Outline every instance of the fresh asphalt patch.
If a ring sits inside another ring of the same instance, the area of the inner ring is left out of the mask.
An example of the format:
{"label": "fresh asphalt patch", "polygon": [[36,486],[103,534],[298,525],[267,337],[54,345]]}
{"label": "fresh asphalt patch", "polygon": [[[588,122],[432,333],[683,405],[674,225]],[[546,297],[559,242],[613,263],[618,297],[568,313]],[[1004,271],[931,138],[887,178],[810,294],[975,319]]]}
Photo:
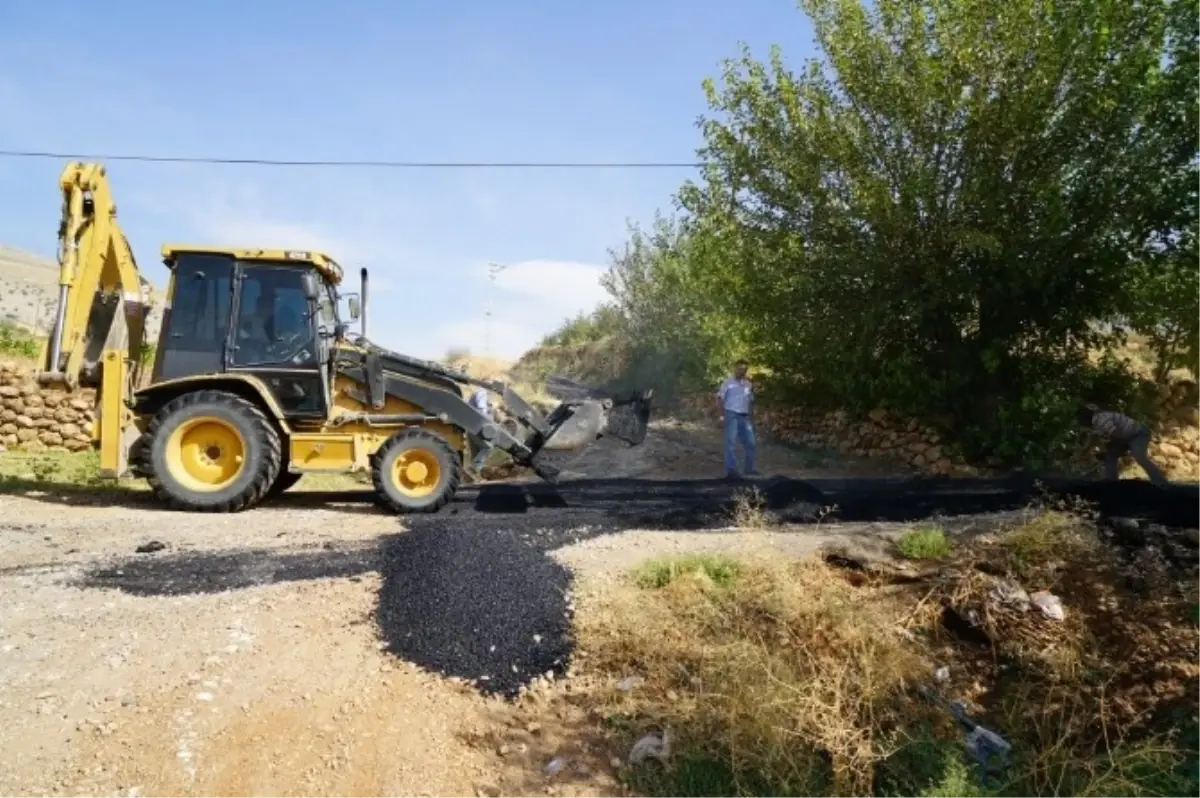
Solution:
{"label": "fresh asphalt patch", "polygon": [[221,592],[283,582],[331,578],[356,578],[370,571],[382,575],[376,619],[380,637],[392,654],[428,670],[472,681],[481,691],[511,696],[536,676],[563,673],[571,656],[571,573],[545,554],[563,546],[622,530],[698,530],[728,527],[731,512],[749,487],[757,488],[760,505],[778,523],[792,524],[915,520],[1002,512],[1022,508],[1046,493],[1077,496],[1094,504],[1104,518],[1132,519],[1166,527],[1196,528],[1199,498],[1195,485],[1160,489],[1143,482],[1097,483],[1025,479],[924,479],[820,480],[768,479],[750,483],[719,480],[660,481],[625,479],[470,486],[437,515],[405,517],[408,530],[365,545],[327,544],[309,549],[147,553],[90,569],[76,583],[82,587],[120,590],[138,596],[172,596]]}

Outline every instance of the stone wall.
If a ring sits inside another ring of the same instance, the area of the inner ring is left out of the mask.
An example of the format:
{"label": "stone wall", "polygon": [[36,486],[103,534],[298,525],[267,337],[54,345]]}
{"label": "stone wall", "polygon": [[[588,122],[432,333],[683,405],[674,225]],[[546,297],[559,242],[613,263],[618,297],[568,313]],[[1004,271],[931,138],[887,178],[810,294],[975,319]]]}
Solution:
{"label": "stone wall", "polygon": [[[757,413],[759,428],[784,442],[831,449],[847,454],[891,461],[900,469],[935,475],[970,476],[999,473],[1002,464],[997,458],[970,464],[956,453],[939,432],[909,419],[899,418],[882,409],[876,409],[863,418],[855,418],[842,411],[816,415],[803,407],[761,407]],[[1155,430],[1150,450],[1151,459],[1172,479],[1186,481],[1200,480],[1200,413],[1195,382],[1183,381],[1164,388],[1160,397],[1161,421]],[[689,397],[686,408],[706,416],[715,414],[712,396]],[[1096,450],[1080,450],[1069,464],[1080,471],[1098,466]],[[1142,477],[1140,467],[1127,455],[1121,462],[1122,474]]]}
{"label": "stone wall", "polygon": [[81,390],[74,394],[40,388],[33,379],[31,369],[24,364],[15,362],[0,362],[0,448],[40,451],[47,449],[78,451],[90,448],[95,392],[89,389]]}

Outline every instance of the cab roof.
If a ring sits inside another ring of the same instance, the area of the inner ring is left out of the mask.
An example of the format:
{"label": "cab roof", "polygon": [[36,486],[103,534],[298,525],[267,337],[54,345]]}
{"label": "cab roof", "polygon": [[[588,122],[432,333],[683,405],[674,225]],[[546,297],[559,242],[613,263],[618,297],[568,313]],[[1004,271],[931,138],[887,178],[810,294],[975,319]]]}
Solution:
{"label": "cab roof", "polygon": [[197,253],[223,255],[239,260],[256,261],[268,265],[272,263],[282,266],[309,265],[318,271],[326,281],[334,285],[340,284],[343,277],[343,269],[334,259],[325,253],[308,250],[258,249],[195,245],[164,245],[161,250],[164,264],[173,269],[175,258],[181,254]]}

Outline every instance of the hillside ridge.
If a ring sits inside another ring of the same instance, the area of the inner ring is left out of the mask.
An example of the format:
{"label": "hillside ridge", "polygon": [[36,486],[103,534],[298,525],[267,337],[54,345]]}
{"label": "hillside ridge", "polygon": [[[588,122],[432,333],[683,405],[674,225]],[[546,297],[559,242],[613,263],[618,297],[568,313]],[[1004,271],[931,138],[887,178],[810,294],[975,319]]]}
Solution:
{"label": "hillside ridge", "polygon": [[[55,259],[36,254],[11,245],[0,243],[0,322],[16,327],[39,337],[47,335],[53,323],[58,291],[58,264]],[[155,286],[152,294],[154,303],[148,320],[147,339],[151,342],[156,341],[161,321],[163,303],[161,294]]]}

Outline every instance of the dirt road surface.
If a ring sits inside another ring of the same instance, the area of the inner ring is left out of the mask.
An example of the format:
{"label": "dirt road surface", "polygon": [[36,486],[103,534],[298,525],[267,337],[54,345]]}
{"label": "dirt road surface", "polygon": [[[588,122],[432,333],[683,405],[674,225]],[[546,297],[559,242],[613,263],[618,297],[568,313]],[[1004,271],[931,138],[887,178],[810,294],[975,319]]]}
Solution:
{"label": "dirt road surface", "polygon": [[[9,794],[240,795],[351,795],[615,794],[611,754],[579,731],[579,720],[552,709],[531,722],[528,694],[519,713],[510,699],[538,678],[569,690],[571,597],[591,580],[605,580],[652,555],[689,550],[766,549],[799,556],[833,541],[875,550],[904,529],[913,502],[860,499],[846,493],[847,477],[880,476],[865,464],[764,445],[761,470],[807,481],[767,480],[760,485],[761,509],[781,520],[808,523],[768,534],[731,530],[728,516],[744,487],[716,480],[721,468],[716,432],[657,424],[643,446],[603,445],[563,462],[569,479],[558,487],[515,482],[470,487],[438,517],[400,520],[373,507],[367,494],[294,491],[267,506],[237,515],[192,515],[163,511],[138,492],[25,492],[0,496],[0,789]],[[980,486],[926,493],[919,515],[943,508],[1004,513],[1017,507],[1016,494]],[[960,532],[988,522],[987,516],[966,516],[953,523]],[[831,524],[821,521],[831,499],[842,504]],[[567,765],[553,777],[544,770],[556,758]],[[876,497],[896,491],[880,481]]]}

